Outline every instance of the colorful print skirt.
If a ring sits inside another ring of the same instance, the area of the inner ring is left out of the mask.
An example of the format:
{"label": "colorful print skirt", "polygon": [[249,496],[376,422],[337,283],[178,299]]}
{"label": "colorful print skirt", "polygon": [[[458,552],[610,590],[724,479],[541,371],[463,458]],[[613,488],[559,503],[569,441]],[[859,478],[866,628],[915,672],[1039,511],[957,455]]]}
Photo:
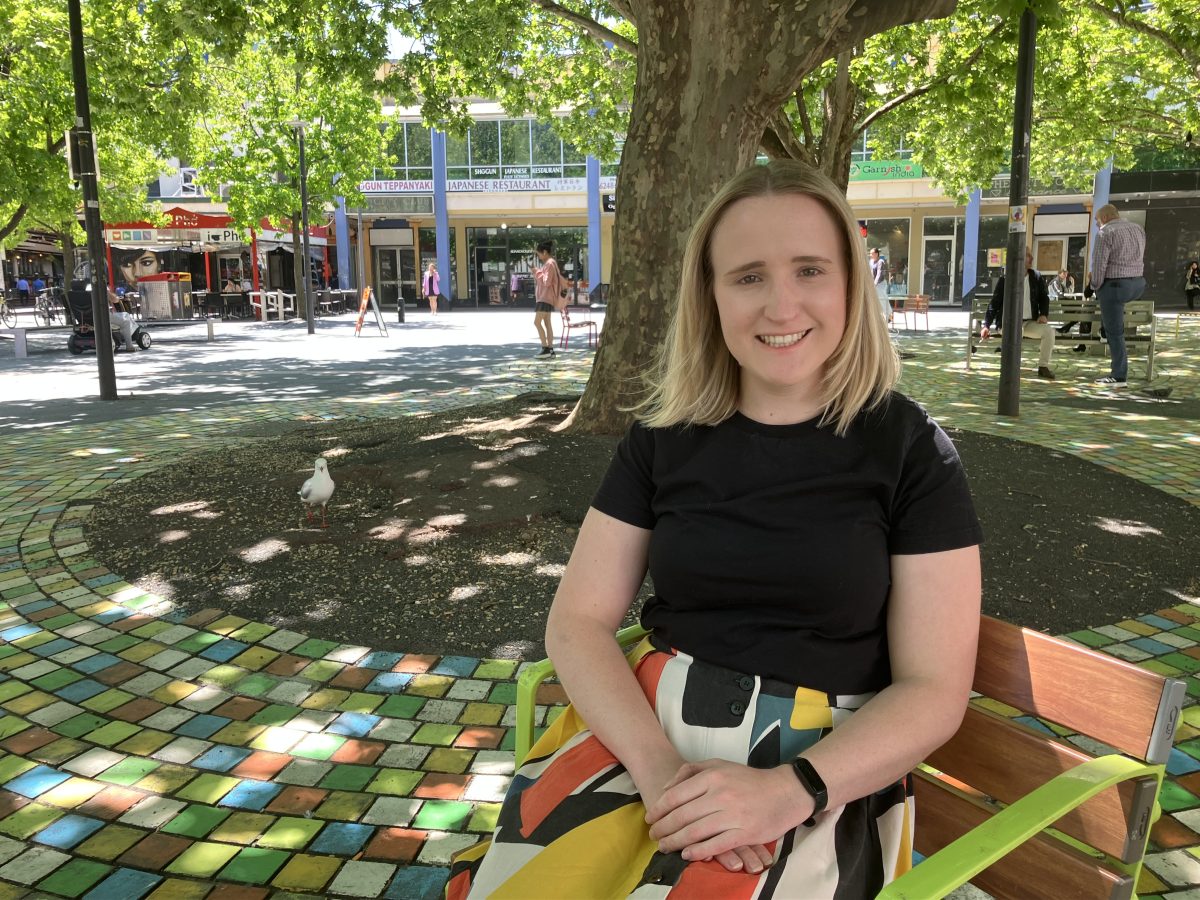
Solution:
{"label": "colorful print skirt", "polygon": [[[729,872],[716,861],[687,863],[679,853],[663,854],[649,836],[640,795],[626,770],[569,706],[534,746],[510,785],[492,838],[459,853],[454,860],[447,888],[448,900],[491,898],[504,900],[592,900],[596,898],[739,900],[822,900],[865,900],[911,867],[913,803],[907,778],[877,793],[819,814],[812,826],[792,829],[770,847],[775,862],[761,873]],[[873,694],[837,696],[737,672],[700,661],[684,653],[656,647],[648,637],[629,655],[635,674],[673,746],[689,761],[720,758],[760,768],[773,767],[800,754],[868,701]]]}

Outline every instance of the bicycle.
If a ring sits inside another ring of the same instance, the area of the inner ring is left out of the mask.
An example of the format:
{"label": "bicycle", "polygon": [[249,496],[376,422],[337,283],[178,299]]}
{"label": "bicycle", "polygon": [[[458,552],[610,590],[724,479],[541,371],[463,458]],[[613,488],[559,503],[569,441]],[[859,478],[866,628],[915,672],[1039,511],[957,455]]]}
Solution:
{"label": "bicycle", "polygon": [[15,312],[9,307],[7,298],[0,294],[0,320],[5,328],[14,328],[17,320]]}
{"label": "bicycle", "polygon": [[37,298],[34,313],[35,319],[43,325],[48,327],[56,320],[61,318],[66,325],[65,313],[60,310],[55,299],[49,291],[42,291]]}

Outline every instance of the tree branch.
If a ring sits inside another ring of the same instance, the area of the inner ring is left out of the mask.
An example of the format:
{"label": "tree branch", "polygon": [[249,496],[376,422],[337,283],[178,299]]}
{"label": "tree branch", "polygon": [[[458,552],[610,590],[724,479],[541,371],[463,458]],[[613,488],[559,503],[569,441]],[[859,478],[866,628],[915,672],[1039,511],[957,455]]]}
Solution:
{"label": "tree branch", "polygon": [[795,98],[797,103],[798,113],[802,128],[805,146],[811,148],[815,146],[815,138],[808,112],[803,90],[803,84],[795,92]]}
{"label": "tree branch", "polygon": [[587,34],[598,42],[609,42],[636,58],[638,44],[604,26],[587,16],[582,15],[570,10],[551,0],[532,0],[536,5],[558,17],[582,28]]}
{"label": "tree branch", "polygon": [[1115,23],[1125,28],[1152,38],[1171,50],[1192,67],[1193,75],[1200,80],[1200,54],[1174,39],[1169,33],[1146,22],[1130,17],[1123,6],[1117,11],[1111,10],[1097,0],[1084,0],[1084,6]]}
{"label": "tree branch", "polygon": [[608,0],[609,5],[624,19],[636,28],[637,26],[636,19],[633,13],[632,7],[624,0]]}
{"label": "tree branch", "polygon": [[[788,117],[781,108],[772,116],[764,132],[764,149],[768,150],[768,155],[799,160],[811,165],[815,165],[812,148],[800,142]],[[772,150],[776,151],[773,155]]]}
{"label": "tree branch", "polygon": [[14,232],[28,211],[28,206],[22,203],[14,212],[7,223],[0,228],[0,241],[5,240],[8,236]]}
{"label": "tree branch", "polygon": [[978,59],[991,41],[1005,26],[1006,22],[1002,20],[997,23],[980,44],[965,60],[947,72],[932,79],[924,84],[909,90],[888,101],[865,117],[856,127],[858,133],[862,133],[876,121],[899,106],[928,92],[938,85],[946,83],[954,77],[972,66]]}

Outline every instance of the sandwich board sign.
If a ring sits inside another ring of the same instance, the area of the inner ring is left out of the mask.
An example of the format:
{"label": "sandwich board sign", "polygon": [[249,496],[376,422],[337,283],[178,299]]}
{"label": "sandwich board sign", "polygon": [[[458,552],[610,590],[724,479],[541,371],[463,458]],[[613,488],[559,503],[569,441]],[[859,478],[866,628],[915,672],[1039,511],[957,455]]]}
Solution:
{"label": "sandwich board sign", "polygon": [[374,314],[379,331],[384,337],[389,336],[372,288],[369,286],[362,289],[359,311],[355,327],[355,337],[359,336],[366,316],[369,305]]}

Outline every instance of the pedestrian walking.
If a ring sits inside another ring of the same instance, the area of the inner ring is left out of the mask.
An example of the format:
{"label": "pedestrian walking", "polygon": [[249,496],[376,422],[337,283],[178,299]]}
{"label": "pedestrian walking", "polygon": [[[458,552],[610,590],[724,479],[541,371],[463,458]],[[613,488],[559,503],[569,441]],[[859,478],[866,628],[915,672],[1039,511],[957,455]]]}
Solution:
{"label": "pedestrian walking", "polygon": [[1200,295],[1200,263],[1196,260],[1192,260],[1189,264],[1185,272],[1184,283],[1184,290],[1188,308],[1190,310],[1195,309],[1196,300]]}
{"label": "pedestrian walking", "polygon": [[544,240],[536,246],[537,259],[542,264],[535,267],[535,317],[534,322],[542,346],[537,358],[554,358],[552,313],[564,306],[566,292],[558,265],[553,256],[553,242]]}
{"label": "pedestrian walking", "polygon": [[435,262],[429,262],[423,277],[422,287],[423,293],[429,304],[431,314],[436,316],[438,311],[438,300],[440,293],[440,285],[438,272]]}

